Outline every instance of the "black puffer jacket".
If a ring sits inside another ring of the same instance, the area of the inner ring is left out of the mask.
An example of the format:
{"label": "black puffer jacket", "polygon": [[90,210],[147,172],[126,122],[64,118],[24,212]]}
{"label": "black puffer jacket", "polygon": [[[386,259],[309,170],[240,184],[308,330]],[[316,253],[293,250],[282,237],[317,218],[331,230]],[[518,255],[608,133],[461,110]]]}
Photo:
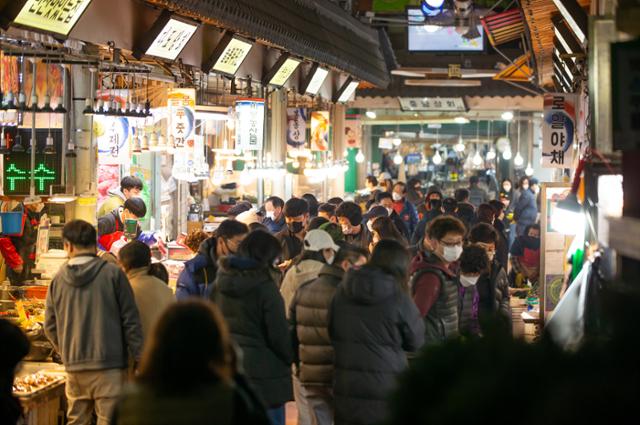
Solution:
{"label": "black puffer jacket", "polygon": [[328,331],[329,317],[329,308],[338,287],[344,275],[343,268],[331,265],[324,265],[320,271],[318,278],[302,285],[298,289],[290,307],[289,319],[294,346],[294,354],[296,358],[297,371],[300,381],[306,385],[314,385],[331,386],[333,382],[334,354]]}
{"label": "black puffer jacket", "polygon": [[394,278],[377,269],[366,266],[358,270],[350,270],[345,276],[333,300],[330,315],[330,333],[335,352],[335,369],[334,388],[336,424],[371,424],[383,421],[387,413],[387,400],[396,385],[397,376],[408,366],[405,352],[417,351],[424,343],[424,325],[417,308],[408,294],[400,289]]}
{"label": "black puffer jacket", "polygon": [[291,365],[293,358],[292,347],[287,322],[285,317],[284,302],[279,292],[271,272],[250,259],[237,257],[225,257],[220,260],[212,298],[220,308],[228,324],[232,336],[242,350],[242,363],[246,376],[268,407],[278,406],[292,399]]}
{"label": "black puffer jacket", "polygon": [[497,319],[502,327],[510,333],[512,329],[512,319],[510,303],[509,286],[508,278],[504,269],[495,258],[492,262],[490,272],[481,275],[476,284],[479,295],[479,316],[480,324],[486,323],[487,319]]}

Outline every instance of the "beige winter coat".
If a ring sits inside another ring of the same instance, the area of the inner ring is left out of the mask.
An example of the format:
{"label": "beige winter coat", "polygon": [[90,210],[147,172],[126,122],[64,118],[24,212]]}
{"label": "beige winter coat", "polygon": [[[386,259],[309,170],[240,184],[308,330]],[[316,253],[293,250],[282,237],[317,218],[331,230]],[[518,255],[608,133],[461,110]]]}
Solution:
{"label": "beige winter coat", "polygon": [[135,301],[138,308],[142,324],[142,328],[145,341],[159,318],[168,306],[169,306],[175,301],[175,297],[172,291],[164,282],[157,278],[148,274],[148,268],[144,267],[130,270],[127,275],[134,293]]}

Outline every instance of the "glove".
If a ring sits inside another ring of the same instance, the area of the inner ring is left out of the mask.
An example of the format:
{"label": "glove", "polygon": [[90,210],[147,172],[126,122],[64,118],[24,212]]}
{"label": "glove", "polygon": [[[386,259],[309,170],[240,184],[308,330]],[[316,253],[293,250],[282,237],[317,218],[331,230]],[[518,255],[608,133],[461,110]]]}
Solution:
{"label": "glove", "polygon": [[158,239],[154,231],[142,231],[136,240],[140,241],[149,246],[151,246],[158,242]]}

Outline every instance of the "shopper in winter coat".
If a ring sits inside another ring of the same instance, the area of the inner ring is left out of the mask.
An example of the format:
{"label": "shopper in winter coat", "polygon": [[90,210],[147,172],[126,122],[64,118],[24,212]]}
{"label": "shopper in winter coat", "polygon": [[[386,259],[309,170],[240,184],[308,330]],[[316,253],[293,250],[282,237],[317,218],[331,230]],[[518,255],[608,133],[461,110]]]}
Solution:
{"label": "shopper in winter coat", "polygon": [[284,200],[276,196],[271,196],[265,200],[264,206],[265,212],[265,216],[263,223],[271,233],[277,233],[283,230],[286,227],[284,211]]}
{"label": "shopper in winter coat", "polygon": [[123,247],[119,252],[119,259],[122,267],[126,273],[132,288],[140,316],[141,320],[143,335],[146,338],[164,311],[175,301],[175,297],[171,289],[161,280],[149,274],[149,270],[151,265],[151,252],[149,247],[144,243],[137,241],[132,241]]}
{"label": "shopper in winter coat", "polygon": [[[391,193],[387,192],[381,192],[376,195],[376,201],[379,206],[371,208],[368,214],[369,220],[374,217],[383,215],[379,213],[379,207],[385,208],[386,214],[394,223],[399,232],[408,240],[411,238],[408,228],[404,221],[400,217],[393,208],[394,204]],[[373,214],[375,210],[376,214],[374,216]]]}
{"label": "shopper in winter coat", "polygon": [[249,424],[270,425],[265,409],[246,387],[240,386],[235,376],[229,331],[216,305],[195,299],[172,305],[166,310],[153,330],[145,350],[137,382],[125,391],[116,408],[112,421],[112,425],[199,425],[203,424],[242,425]]}
{"label": "shopper in winter coat", "polygon": [[407,292],[406,273],[409,263],[408,251],[400,244],[392,240],[382,240],[377,245],[368,264],[360,269],[349,270],[334,297],[331,308],[329,323],[329,330],[335,353],[334,395],[335,399],[335,421],[336,425],[351,424],[371,424],[383,422],[387,414],[387,401],[396,384],[397,377],[407,366],[406,352],[413,352],[419,349],[424,341],[424,326],[418,310]]}
{"label": "shopper in winter coat", "polygon": [[536,204],[536,196],[531,190],[529,186],[529,178],[523,177],[520,182],[520,189],[519,194],[513,209],[513,217],[516,224],[516,236],[520,236],[523,235],[526,227],[535,223],[537,219],[538,210]]}
{"label": "shopper in winter coat", "polygon": [[18,421],[22,419],[23,410],[19,399],[14,396],[12,389],[14,381],[16,368],[22,359],[29,353],[30,343],[26,336],[19,327],[4,319],[0,319],[0,417],[2,420],[0,423],[8,425],[15,425]]}
{"label": "shopper in winter coat", "polygon": [[479,307],[480,299],[477,286],[478,278],[489,268],[489,261],[486,253],[483,247],[478,245],[470,244],[465,247],[459,259],[460,276],[459,278],[460,284],[458,288],[458,303],[459,331],[461,335],[472,336],[480,336],[481,330],[479,319]]}
{"label": "shopper in winter coat", "polygon": [[300,391],[296,398],[299,419],[298,424],[309,423],[323,425],[333,424],[333,349],[328,333],[329,309],[335,293],[346,271],[354,267],[360,267],[366,263],[368,253],[361,248],[342,243],[332,264],[324,264],[320,271],[317,279],[302,284],[297,290],[289,311],[289,320],[294,346],[295,365],[294,370],[294,384],[297,380]]}
{"label": "shopper in winter coat", "polygon": [[226,255],[234,254],[237,250],[240,243],[248,233],[248,227],[244,224],[235,220],[228,219],[222,222],[216,231],[214,236],[202,242],[196,256],[185,263],[184,269],[180,274],[177,281],[176,298],[180,300],[190,297],[199,297],[208,298],[212,291],[218,268],[218,259]]}
{"label": "shopper in winter coat", "polygon": [[289,269],[293,263],[294,259],[300,255],[304,249],[303,242],[309,218],[309,206],[306,200],[299,198],[291,198],[284,204],[284,213],[286,225],[280,232],[275,235],[279,241],[282,249],[281,262],[278,266],[283,272]]}
{"label": "shopper in winter coat", "polygon": [[409,235],[413,235],[414,232],[418,223],[418,216],[416,208],[413,204],[406,200],[406,184],[402,182],[396,182],[393,188],[392,194],[393,202],[393,209],[400,217],[405,224]]}
{"label": "shopper in winter coat", "polygon": [[296,261],[296,264],[289,269],[285,275],[280,290],[285,303],[285,311],[288,312],[292,300],[298,288],[304,283],[316,279],[321,269],[324,265],[332,263],[339,248],[328,233],[323,230],[315,229],[306,233],[304,240],[304,245],[305,249],[301,255]]}
{"label": "shopper in winter coat", "polygon": [[508,333],[512,333],[512,317],[511,313],[508,277],[504,268],[497,260],[496,255],[496,248],[499,238],[497,231],[491,226],[485,223],[481,223],[472,228],[469,235],[469,242],[477,245],[485,249],[489,262],[489,267],[480,276],[476,285],[480,297],[479,312],[480,325],[497,326]]}
{"label": "shopper in winter coat", "polygon": [[[124,202],[123,206],[117,208],[103,216],[99,217],[97,225],[99,242],[101,248],[106,251],[110,251],[113,243],[121,239],[125,232],[125,221],[131,219],[137,221],[145,216],[147,212],[147,208],[145,202],[140,198],[133,197]],[[136,237],[142,233],[139,224],[136,227]]]}
{"label": "shopper in winter coat", "polygon": [[347,201],[341,203],[336,210],[336,216],[345,238],[345,241],[351,244],[367,249],[371,240],[371,233],[365,224],[363,224],[363,215],[360,206],[353,202]]}
{"label": "shopper in winter coat", "polygon": [[454,269],[455,264],[463,250],[462,245],[466,229],[463,223],[454,217],[442,216],[433,220],[428,229],[422,245],[417,255],[412,261],[410,269],[411,278],[410,283],[413,298],[425,322],[426,344],[433,345],[458,336],[459,331],[458,304],[458,279]]}
{"label": "shopper in winter coat", "polygon": [[232,337],[242,350],[242,365],[247,377],[269,409],[268,413],[275,424],[284,424],[284,404],[292,399],[291,365],[293,358],[292,346],[285,314],[284,301],[279,292],[274,275],[280,274],[273,266],[281,252],[281,247],[277,239],[269,233],[257,230],[249,234],[240,244],[237,255],[223,258],[219,261],[220,267],[217,274],[215,286],[212,298],[220,308],[229,326]]}
{"label": "shopper in winter coat", "polygon": [[108,195],[98,210],[97,216],[101,217],[122,206],[126,200],[132,197],[138,197],[143,189],[143,184],[142,180],[134,176],[126,176],[120,181],[120,186],[121,187],[109,190]]}
{"label": "shopper in winter coat", "polygon": [[478,176],[471,176],[469,180],[469,202],[477,208],[482,204],[488,202],[489,198],[487,193],[484,189],[479,186],[479,180]]}
{"label": "shopper in winter coat", "polygon": [[59,271],[52,281],[47,292],[44,329],[47,336],[62,359],[67,375],[65,391],[68,402],[67,417],[70,425],[91,423],[94,407],[98,425],[106,425],[120,393],[128,364],[128,352],[138,361],[140,357],[143,341],[141,324],[132,289],[123,271],[116,266],[96,257],[96,231],[92,225],[82,220],[72,220],[64,226],[62,236],[65,250],[70,259]]}

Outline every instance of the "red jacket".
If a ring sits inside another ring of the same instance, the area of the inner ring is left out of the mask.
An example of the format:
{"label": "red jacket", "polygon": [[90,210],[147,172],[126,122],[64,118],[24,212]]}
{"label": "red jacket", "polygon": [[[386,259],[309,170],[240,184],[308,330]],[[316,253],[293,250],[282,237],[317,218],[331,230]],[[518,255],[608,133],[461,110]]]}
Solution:
{"label": "red jacket", "polygon": [[5,236],[6,237],[0,237],[0,253],[3,257],[6,263],[9,268],[14,269],[19,266],[23,264],[23,261],[10,238]]}

